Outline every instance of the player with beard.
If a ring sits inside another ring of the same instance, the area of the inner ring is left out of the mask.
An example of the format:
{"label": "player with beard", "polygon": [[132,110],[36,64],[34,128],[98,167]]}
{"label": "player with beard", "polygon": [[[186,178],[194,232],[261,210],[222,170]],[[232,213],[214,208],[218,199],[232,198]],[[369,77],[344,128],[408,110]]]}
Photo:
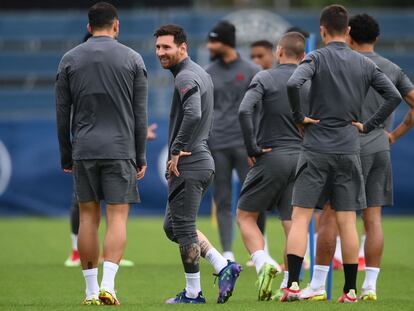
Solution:
{"label": "player with beard", "polygon": [[164,25],[155,31],[156,43],[156,54],[163,68],[170,70],[174,77],[174,90],[171,107],[169,129],[169,151],[167,167],[168,191],[168,199],[165,217],[164,230],[168,238],[172,241],[178,243],[182,261],[185,272],[186,288],[174,298],[167,300],[167,304],[199,304],[206,303],[201,291],[200,279],[199,260],[202,256],[212,264],[217,274],[219,287],[218,303],[225,303],[232,294],[237,279],[241,271],[241,266],[234,262],[227,261],[210,243],[206,237],[196,228],[197,213],[202,199],[214,176],[214,162],[207,142],[210,134],[213,120],[213,86],[210,76],[197,64],[189,58],[187,50],[187,38],[183,29],[175,25]]}

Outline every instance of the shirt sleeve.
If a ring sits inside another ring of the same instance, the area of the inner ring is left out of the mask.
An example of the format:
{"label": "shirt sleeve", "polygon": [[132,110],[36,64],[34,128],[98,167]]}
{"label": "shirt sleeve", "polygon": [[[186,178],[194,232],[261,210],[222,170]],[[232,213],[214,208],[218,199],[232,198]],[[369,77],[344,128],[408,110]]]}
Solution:
{"label": "shirt sleeve", "polygon": [[143,61],[140,57],[136,65],[136,70],[134,78],[133,89],[133,109],[135,124],[135,141],[136,163],[139,168],[146,165],[146,153],[147,131],[148,122],[147,111],[148,87],[147,72]]}
{"label": "shirt sleeve", "polygon": [[367,133],[378,127],[385,122],[385,121],[397,107],[401,103],[402,99],[398,91],[394,85],[389,79],[373,62],[369,61],[368,67],[368,71],[370,75],[371,86],[383,97],[385,101],[378,109],[364,124],[364,132]]}
{"label": "shirt sleeve", "polygon": [[68,56],[64,56],[59,65],[55,85],[55,100],[56,106],[57,128],[61,162],[61,167],[64,169],[71,169],[73,164],[72,159],[71,126],[71,113],[72,99],[69,81],[68,72],[70,65]]}
{"label": "shirt sleeve", "polygon": [[260,78],[256,75],[253,79],[249,86],[247,91],[244,96],[239,108],[239,119],[247,151],[249,156],[256,156],[261,154],[261,148],[257,145],[257,141],[254,128],[254,113],[256,105],[262,100],[265,90]]}
{"label": "shirt sleeve", "polygon": [[171,146],[171,155],[177,155],[186,148],[192,136],[192,134],[197,124],[201,118],[201,99],[200,88],[196,81],[190,77],[182,77],[178,74],[175,81],[175,86],[176,90],[179,94],[183,112],[183,118],[177,134]]}
{"label": "shirt sleeve", "polygon": [[414,86],[411,81],[405,73],[400,67],[399,69],[399,73],[398,78],[396,84],[396,86],[402,97],[404,97],[408,95],[413,89],[414,91]]}
{"label": "shirt sleeve", "polygon": [[305,117],[301,107],[301,101],[300,90],[306,81],[311,80],[316,70],[315,57],[310,53],[301,63],[296,69],[290,78],[287,83],[287,91],[290,105],[292,110],[293,118],[295,123],[302,123]]}

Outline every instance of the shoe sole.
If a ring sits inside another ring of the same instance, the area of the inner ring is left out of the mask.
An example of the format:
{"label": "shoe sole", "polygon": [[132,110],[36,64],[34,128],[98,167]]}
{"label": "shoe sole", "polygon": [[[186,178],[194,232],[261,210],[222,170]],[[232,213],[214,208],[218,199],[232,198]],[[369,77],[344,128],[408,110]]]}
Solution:
{"label": "shoe sole", "polygon": [[217,302],[219,304],[223,304],[227,302],[232,295],[233,291],[235,287],[235,284],[243,269],[242,270],[242,266],[238,265],[238,270],[237,272],[232,274],[233,277],[236,277],[236,279],[234,282],[234,284],[231,290],[227,291],[223,296],[219,295]]}
{"label": "shoe sole", "polygon": [[271,289],[272,283],[278,272],[276,268],[271,268],[268,273],[263,279],[262,284],[260,284],[259,289],[259,293],[258,300],[261,301],[267,301],[271,299],[272,292]]}

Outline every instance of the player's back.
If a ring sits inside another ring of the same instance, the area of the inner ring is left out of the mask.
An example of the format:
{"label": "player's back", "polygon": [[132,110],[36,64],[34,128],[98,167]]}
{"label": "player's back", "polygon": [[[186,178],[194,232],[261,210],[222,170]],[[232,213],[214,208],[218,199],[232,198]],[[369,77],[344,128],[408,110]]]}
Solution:
{"label": "player's back", "polygon": [[106,36],[94,37],[65,54],[61,63],[65,68],[69,81],[73,105],[72,133],[73,137],[73,159],[100,158],[134,158],[135,153],[134,134],[134,116],[133,112],[134,80],[137,70],[146,70],[140,55],[131,49]]}
{"label": "player's back", "polygon": [[[256,83],[261,83],[263,86],[263,92],[262,103],[259,111],[258,144],[261,148],[270,147],[274,148],[281,147],[286,147],[299,149],[302,143],[302,138],[297,127],[294,122],[291,111],[287,94],[287,90],[286,86],[287,82],[297,67],[295,64],[283,64],[275,66],[276,68],[259,72],[252,81],[251,88]],[[301,90],[302,95],[307,94],[309,89],[307,83]],[[305,101],[305,95],[301,98]]]}
{"label": "player's back", "polygon": [[305,62],[313,62],[314,72],[311,82],[309,97],[310,102],[309,113],[310,118],[321,120],[318,124],[309,125],[305,130],[304,145],[305,149],[323,153],[350,154],[359,152],[359,137],[358,130],[353,126],[352,121],[360,120],[361,108],[371,82],[371,75],[375,65],[369,60],[358,53],[353,51],[344,42],[331,42],[325,47],[315,51],[306,57]]}

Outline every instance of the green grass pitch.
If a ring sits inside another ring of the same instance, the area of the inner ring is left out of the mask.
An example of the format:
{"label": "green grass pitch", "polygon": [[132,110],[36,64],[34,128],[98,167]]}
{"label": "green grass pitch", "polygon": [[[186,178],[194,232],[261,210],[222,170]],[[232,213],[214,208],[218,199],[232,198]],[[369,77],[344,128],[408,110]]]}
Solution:
{"label": "green grass pitch", "polygon": [[[207,305],[190,306],[186,305],[167,306],[162,303],[184,287],[184,278],[177,247],[166,238],[162,230],[162,218],[134,218],[130,220],[128,229],[129,239],[125,257],[136,262],[136,266],[132,268],[121,268],[117,277],[117,290],[121,305],[118,310],[253,310],[367,310],[414,310],[414,288],[413,284],[414,270],[414,243],[411,235],[414,229],[414,218],[384,218],[385,250],[378,289],[379,301],[375,303],[360,302],[355,305],[340,305],[333,302],[314,303],[310,302],[283,304],[275,302],[256,302],[255,280],[256,276],[254,268],[245,268],[238,282],[233,296],[226,305],[216,305],[217,288],[213,284],[212,268],[203,262],[201,267],[202,275],[202,288],[207,300]],[[0,310],[83,310],[97,306],[80,306],[81,301],[84,297],[84,282],[79,268],[65,268],[63,265],[70,248],[68,219],[60,219],[16,218],[18,219],[0,219]],[[268,234],[272,255],[281,261],[282,247],[282,233],[280,225],[276,217],[268,220]],[[207,218],[200,218],[198,227],[207,234],[216,246],[218,241],[217,233]],[[235,253],[239,261],[244,264],[248,257],[237,232],[235,244]],[[342,272],[334,272],[334,299],[338,297],[343,281]],[[358,278],[359,287],[363,277],[362,272]],[[302,285],[308,283],[308,273]],[[276,287],[280,282],[280,276],[276,281]]]}

